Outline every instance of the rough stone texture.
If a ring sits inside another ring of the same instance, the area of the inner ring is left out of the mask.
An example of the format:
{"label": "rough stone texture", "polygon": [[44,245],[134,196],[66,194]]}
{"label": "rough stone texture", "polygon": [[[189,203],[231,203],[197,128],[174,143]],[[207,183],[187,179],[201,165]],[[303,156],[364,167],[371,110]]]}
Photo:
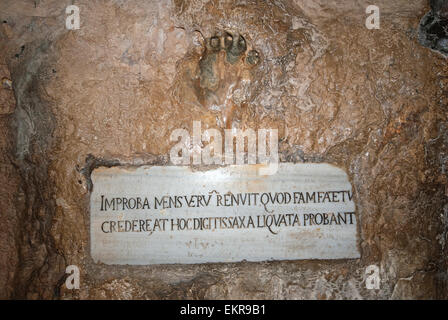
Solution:
{"label": "rough stone texture", "polygon": [[[381,10],[381,30],[368,30],[365,25],[367,1],[245,1],[240,3],[211,1],[75,1],[81,11],[81,29],[69,31],[65,27],[65,7],[73,1],[45,0],[5,0],[0,3],[0,32],[1,76],[12,80],[14,98],[9,88],[0,88],[1,171],[0,298],[106,299],[251,298],[260,299],[355,299],[448,298],[447,266],[448,195],[447,182],[447,66],[445,57],[420,45],[418,39],[419,21],[431,8],[425,0],[375,1]],[[315,261],[158,266],[110,266],[94,264],[89,255],[89,169],[98,164],[135,164],[166,163],[170,147],[169,134],[178,127],[191,130],[193,120],[201,120],[204,127],[279,128],[281,160],[335,163],[347,171],[354,187],[358,217],[361,260]],[[227,60],[230,48],[211,51],[209,39],[214,36],[225,36],[226,32],[244,37],[246,48],[232,51],[234,58]],[[73,263],[81,269],[81,289],[72,291],[65,288],[65,267]],[[366,290],[364,269],[372,263],[380,267],[381,285],[380,290]],[[258,53],[257,63],[250,64],[251,49]]]}

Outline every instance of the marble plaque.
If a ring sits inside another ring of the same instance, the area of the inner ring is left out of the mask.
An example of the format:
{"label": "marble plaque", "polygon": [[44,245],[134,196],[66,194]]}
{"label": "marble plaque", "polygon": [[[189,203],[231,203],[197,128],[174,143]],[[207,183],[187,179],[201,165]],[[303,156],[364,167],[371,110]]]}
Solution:
{"label": "marble plaque", "polygon": [[136,265],[157,264],[180,264],[251,261],[358,258],[356,216],[351,185],[344,170],[328,164],[300,164],[282,163],[274,175],[259,175],[260,165],[231,166],[204,171],[196,171],[188,167],[178,166],[157,166],[96,168],[91,175],[93,186],[90,202],[90,217],[91,255],[95,262]]}

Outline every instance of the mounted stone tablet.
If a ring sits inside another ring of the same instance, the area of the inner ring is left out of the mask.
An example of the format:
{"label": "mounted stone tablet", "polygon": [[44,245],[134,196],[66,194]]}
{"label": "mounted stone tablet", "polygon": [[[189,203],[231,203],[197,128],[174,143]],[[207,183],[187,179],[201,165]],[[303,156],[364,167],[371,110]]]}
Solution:
{"label": "mounted stone tablet", "polygon": [[344,171],[329,164],[300,164],[282,163],[274,175],[259,176],[259,165],[231,166],[198,172],[183,166],[159,166],[96,168],[91,175],[93,186],[90,202],[91,218],[91,253],[94,261],[109,264],[180,264],[251,261],[358,258],[356,216],[352,188]]}

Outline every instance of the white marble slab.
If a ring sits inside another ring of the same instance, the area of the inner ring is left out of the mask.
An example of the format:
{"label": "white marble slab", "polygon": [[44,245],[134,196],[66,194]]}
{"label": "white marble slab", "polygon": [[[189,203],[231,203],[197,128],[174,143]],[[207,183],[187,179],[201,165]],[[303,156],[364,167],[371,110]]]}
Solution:
{"label": "white marble slab", "polygon": [[95,262],[138,265],[155,264],[190,264],[195,263],[310,259],[327,259],[358,258],[355,206],[352,197],[352,188],[344,171],[329,164],[295,164],[281,163],[275,175],[261,176],[257,174],[260,165],[231,166],[207,171],[192,171],[189,167],[173,166],[146,166],[135,168],[116,167],[95,169],[91,176],[93,187],[90,203],[91,255]]}

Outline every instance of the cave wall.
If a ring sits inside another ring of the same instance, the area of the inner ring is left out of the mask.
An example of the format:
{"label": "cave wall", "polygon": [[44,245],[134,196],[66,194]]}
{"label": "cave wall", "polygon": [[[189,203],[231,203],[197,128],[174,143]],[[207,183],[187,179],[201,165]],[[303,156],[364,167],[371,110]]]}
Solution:
{"label": "cave wall", "polygon": [[[447,151],[446,111],[448,78],[446,59],[441,53],[422,46],[419,41],[419,22],[431,8],[426,1],[376,1],[381,10],[381,26],[378,31],[365,28],[367,1],[248,1],[239,3],[220,1],[74,1],[80,9],[81,26],[79,30],[67,30],[65,9],[72,1],[29,1],[5,0],[0,3],[0,75],[11,80],[12,88],[2,82],[0,98],[0,159],[1,217],[4,223],[0,225],[0,298],[89,299],[220,299],[367,299],[448,298],[446,244],[448,217],[446,177]],[[176,128],[186,128],[191,132],[193,120],[201,120],[203,127],[278,128],[281,161],[333,163],[347,172],[354,189],[358,218],[360,259],[188,265],[136,266],[111,266],[93,263],[89,250],[89,172],[97,163],[134,164],[167,163],[171,143],[168,136]],[[227,34],[244,36],[246,50],[237,53],[250,63],[220,61],[208,45],[210,38]],[[66,265],[78,265],[81,272],[80,290],[69,290],[64,286]],[[380,267],[381,287],[377,290],[367,290],[365,284],[365,268],[373,264]],[[257,60],[252,64],[249,52],[257,52]],[[236,88],[230,101],[228,96],[229,88]]]}

